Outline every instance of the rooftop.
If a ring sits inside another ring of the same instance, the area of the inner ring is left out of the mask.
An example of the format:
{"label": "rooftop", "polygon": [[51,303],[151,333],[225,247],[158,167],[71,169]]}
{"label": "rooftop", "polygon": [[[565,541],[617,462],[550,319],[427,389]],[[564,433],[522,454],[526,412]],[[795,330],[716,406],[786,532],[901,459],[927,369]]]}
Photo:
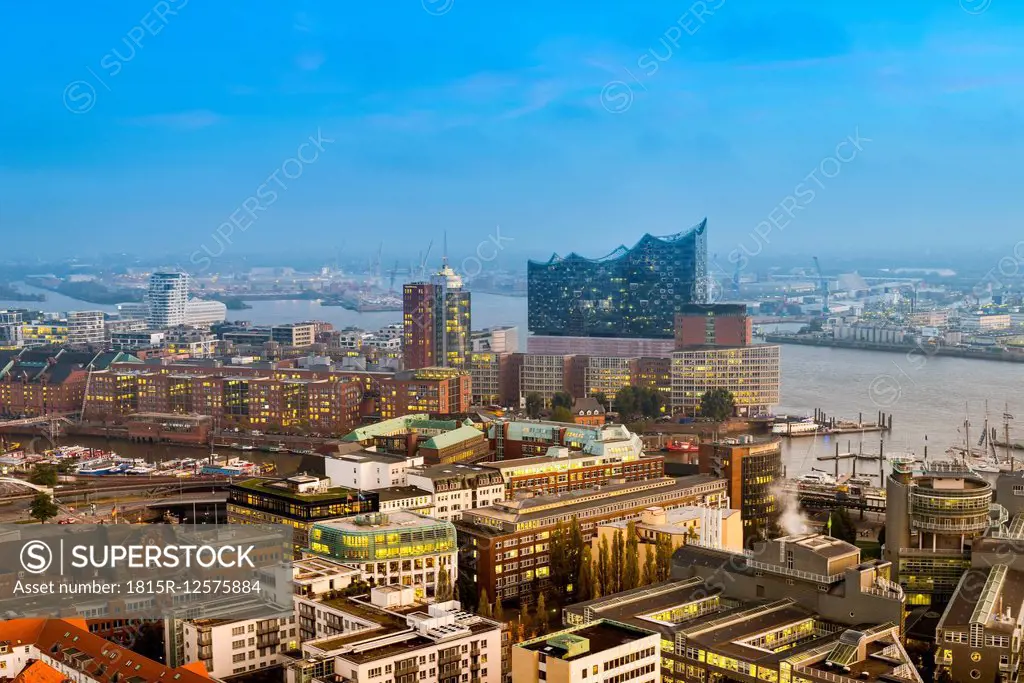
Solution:
{"label": "rooftop", "polygon": [[372,531],[391,530],[414,527],[450,526],[450,523],[435,519],[415,512],[403,510],[386,513],[375,513],[364,515],[357,515],[316,523],[314,528],[332,529],[347,533],[367,533]]}
{"label": "rooftop", "polygon": [[724,490],[725,481],[709,475],[691,475],[677,478],[668,477],[642,482],[632,482],[567,492],[555,495],[537,496],[521,500],[503,501],[496,505],[464,511],[462,521],[471,524],[480,518],[512,524],[540,519],[554,515],[578,515],[593,508],[610,502],[632,504],[638,507],[647,507],[660,501],[649,501],[651,496],[668,494],[682,496],[692,495],[692,490],[701,486],[717,484]]}
{"label": "rooftop", "polygon": [[365,495],[360,491],[344,487],[333,487],[323,492],[307,494],[298,492],[288,487],[287,480],[283,479],[268,480],[264,479],[252,479],[237,482],[232,485],[232,489],[239,489],[297,500],[313,502],[331,500],[341,498],[355,498]]}
{"label": "rooftop", "polygon": [[378,496],[379,501],[382,503],[418,497],[428,497],[428,506],[431,493],[415,486],[408,485],[406,486],[392,486],[378,489],[374,489]]}
{"label": "rooftop", "polygon": [[570,661],[602,652],[654,635],[653,631],[644,630],[621,623],[607,620],[598,620],[589,624],[564,630],[524,642],[518,646],[525,649],[542,653],[547,656]]}
{"label": "rooftop", "polygon": [[1016,621],[1024,610],[1024,572],[1009,569],[1006,564],[996,564],[989,567],[971,569],[963,575],[955,593],[939,622],[939,629],[966,629],[971,623],[980,623],[988,630],[1012,632]]}

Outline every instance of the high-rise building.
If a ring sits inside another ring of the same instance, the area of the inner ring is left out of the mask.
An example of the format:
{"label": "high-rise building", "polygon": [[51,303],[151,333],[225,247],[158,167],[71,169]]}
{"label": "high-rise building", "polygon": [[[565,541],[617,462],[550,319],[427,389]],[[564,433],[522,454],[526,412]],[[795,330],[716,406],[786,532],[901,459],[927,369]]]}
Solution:
{"label": "high-rise building", "polygon": [[446,262],[430,282],[407,283],[403,289],[403,355],[406,368],[413,369],[432,366],[465,368],[469,362],[471,346],[470,315],[470,293],[462,290],[462,280]]}
{"label": "high-rise building", "polygon": [[151,328],[163,329],[188,324],[187,311],[189,289],[189,275],[181,272],[156,272],[151,275],[146,296],[148,307],[148,323]]}
{"label": "high-rise building", "polygon": [[728,491],[733,506],[741,511],[741,515],[745,540],[769,535],[779,515],[779,505],[772,488],[783,476],[781,441],[777,440],[755,443],[751,440],[744,443],[733,443],[717,442],[700,444],[698,457],[700,472],[727,479]]}
{"label": "high-rise building", "polygon": [[665,237],[646,235],[631,249],[622,246],[601,259],[588,259],[573,253],[564,258],[554,254],[547,262],[529,262],[528,267],[528,326],[530,332],[540,336],[609,337],[672,339],[674,332],[674,316],[685,304],[706,302],[707,270],[706,219],[690,230]]}
{"label": "high-rise building", "polygon": [[675,341],[677,349],[694,346],[712,345],[717,346],[749,346],[752,342],[752,319],[747,313],[746,305],[741,304],[704,304],[684,306],[675,316]]}

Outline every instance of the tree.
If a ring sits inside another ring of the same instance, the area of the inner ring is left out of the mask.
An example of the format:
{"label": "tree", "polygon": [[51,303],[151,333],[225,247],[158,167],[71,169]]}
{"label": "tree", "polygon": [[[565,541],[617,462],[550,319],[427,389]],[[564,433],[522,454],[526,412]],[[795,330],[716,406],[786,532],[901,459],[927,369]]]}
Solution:
{"label": "tree", "polygon": [[630,590],[639,586],[640,577],[639,572],[639,560],[638,553],[639,541],[635,521],[630,521],[627,526],[622,584],[622,590]]}
{"label": "tree", "polygon": [[50,496],[44,492],[40,492],[31,501],[29,514],[31,518],[35,519],[43,523],[47,520],[57,516],[59,513],[59,509]]}
{"label": "tree", "polygon": [[615,396],[614,405],[616,410],[620,415],[620,419],[624,422],[634,417],[637,412],[637,399],[634,387],[630,386],[626,386],[618,390]]}
{"label": "tree", "polygon": [[849,515],[848,511],[844,508],[839,508],[832,511],[829,517],[830,535],[834,537],[852,544],[856,543],[857,535],[856,528]]}
{"label": "tree", "polygon": [[553,395],[551,404],[553,409],[562,408],[569,410],[571,410],[573,403],[573,397],[567,392],[557,392]]}
{"label": "tree", "polygon": [[579,575],[577,579],[577,594],[576,596],[579,601],[586,601],[598,596],[593,596],[594,580],[594,573],[592,551],[591,547],[588,545],[583,548]]}
{"label": "tree", "polygon": [[485,618],[492,618],[492,607],[490,603],[486,589],[481,591],[479,599],[479,615]]}
{"label": "tree", "polygon": [[655,418],[661,414],[664,401],[663,395],[655,389],[644,387],[630,386],[622,387],[615,395],[615,408],[620,413],[620,418],[623,422],[632,420],[638,417]]}
{"label": "tree", "polygon": [[439,567],[437,578],[437,582],[435,588],[435,598],[437,602],[446,602],[452,599],[453,593],[451,578],[447,567]]}
{"label": "tree", "polygon": [[642,585],[649,585],[655,583],[657,580],[656,553],[656,547],[649,543],[644,545],[645,549],[645,559],[643,567]]}
{"label": "tree", "polygon": [[716,422],[721,422],[733,415],[735,408],[735,399],[731,392],[723,388],[709,389],[702,395],[700,403],[700,415]]}
{"label": "tree", "polygon": [[659,535],[656,545],[656,574],[658,582],[668,580],[671,574],[671,561],[673,550],[669,534]]}
{"label": "tree", "polygon": [[617,529],[614,534],[613,538],[611,556],[611,570],[612,586],[609,592],[614,593],[620,592],[623,588],[622,584],[625,555],[623,536],[621,529]]}
{"label": "tree", "polygon": [[494,606],[492,612],[492,618],[496,621],[503,623],[504,621],[503,607],[500,595],[496,595]]}
{"label": "tree", "polygon": [[551,415],[551,420],[555,422],[568,423],[574,422],[574,416],[570,409],[560,406],[553,408]]}
{"label": "tree", "polygon": [[592,396],[603,408],[608,409],[608,399],[605,393],[600,391],[592,393]]}
{"label": "tree", "polygon": [[564,585],[567,593],[575,594],[577,588],[575,580],[580,574],[583,557],[583,552],[586,545],[584,541],[581,527],[577,518],[573,518],[570,522],[567,535],[567,539],[563,547],[567,576],[566,583],[557,585]]}
{"label": "tree", "polygon": [[542,591],[538,597],[537,608],[538,628],[542,634],[547,632],[549,624],[549,619],[544,592]]}
{"label": "tree", "polygon": [[611,567],[611,553],[608,541],[607,536],[602,536],[600,544],[598,563],[598,575],[601,595],[607,595],[614,591],[612,590]]}
{"label": "tree", "polygon": [[569,541],[564,524],[560,520],[550,535],[549,555],[550,559],[550,579],[553,585],[561,587],[566,585],[571,580],[567,549]]}
{"label": "tree", "polygon": [[57,485],[58,481],[58,475],[57,471],[52,465],[44,464],[38,464],[32,471],[29,476],[29,482],[40,486],[53,487]]}
{"label": "tree", "polygon": [[544,404],[543,399],[539,393],[531,392],[526,395],[525,404],[526,413],[531,419],[535,419],[539,417]]}

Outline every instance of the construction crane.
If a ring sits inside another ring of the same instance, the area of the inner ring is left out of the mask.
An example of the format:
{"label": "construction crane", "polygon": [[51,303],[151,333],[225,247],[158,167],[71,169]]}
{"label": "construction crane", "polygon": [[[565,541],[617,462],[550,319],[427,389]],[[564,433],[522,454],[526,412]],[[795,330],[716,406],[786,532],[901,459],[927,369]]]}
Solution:
{"label": "construction crane", "polygon": [[390,277],[389,292],[395,292],[395,281],[398,270],[398,262],[396,259],[393,269],[389,273]]}
{"label": "construction crane", "polygon": [[813,258],[819,281],[819,287],[822,298],[822,315],[827,316],[829,312],[829,290],[828,283],[822,272],[819,260],[817,256],[814,256]]}
{"label": "construction crane", "polygon": [[429,243],[425,253],[422,257],[419,264],[419,276],[421,279],[426,277],[426,265],[432,248],[433,242],[432,238]]}

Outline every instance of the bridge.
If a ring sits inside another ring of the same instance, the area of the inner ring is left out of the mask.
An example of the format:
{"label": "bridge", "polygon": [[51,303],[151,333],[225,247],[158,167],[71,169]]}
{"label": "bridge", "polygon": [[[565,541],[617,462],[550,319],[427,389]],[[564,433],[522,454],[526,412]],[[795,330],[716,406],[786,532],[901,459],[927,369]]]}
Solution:
{"label": "bridge", "polygon": [[17,486],[30,488],[38,492],[42,492],[52,496],[54,492],[52,488],[34,484],[25,480],[4,477],[0,479],[0,486]]}
{"label": "bridge", "polygon": [[28,426],[36,424],[64,423],[73,424],[70,418],[75,413],[53,413],[39,416],[0,421],[0,429],[11,427]]}

